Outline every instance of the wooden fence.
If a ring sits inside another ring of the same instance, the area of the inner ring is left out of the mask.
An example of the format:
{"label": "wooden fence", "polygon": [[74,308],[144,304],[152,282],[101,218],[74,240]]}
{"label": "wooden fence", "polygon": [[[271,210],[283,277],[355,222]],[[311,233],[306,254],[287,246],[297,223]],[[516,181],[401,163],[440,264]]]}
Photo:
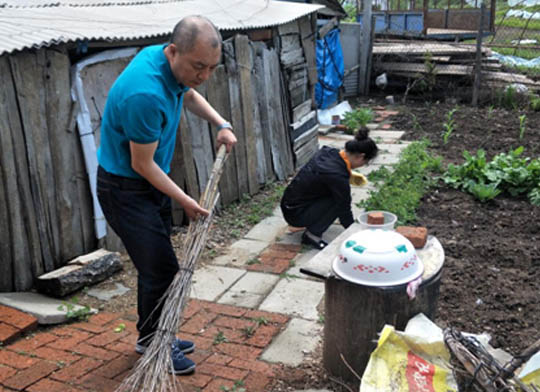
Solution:
{"label": "wooden fence", "polygon": [[[99,244],[95,236],[92,199],[75,119],[77,111],[70,94],[70,59],[64,47],[28,51],[0,56],[0,207],[0,291],[18,291],[30,289],[36,277],[64,265],[73,258],[96,249]],[[222,204],[232,203],[246,193],[255,194],[263,184],[276,179],[282,180],[293,174],[295,167],[292,133],[292,119],[298,120],[298,111],[309,112],[309,103],[299,100],[292,106],[289,91],[291,74],[284,71],[282,57],[288,51],[261,41],[252,41],[245,35],[236,35],[224,42],[223,62],[200,91],[224,117],[230,119],[239,141],[227,163],[220,186]],[[206,184],[214,158],[216,129],[185,110],[182,116],[171,175],[196,200]],[[129,58],[95,64],[84,70],[85,95],[91,114],[95,140],[99,143],[99,125],[108,89]],[[172,208],[174,223],[179,224],[185,221],[181,208],[176,205]],[[315,59],[302,60],[306,69]],[[311,99],[313,87],[311,83],[308,87]],[[303,45],[311,45],[307,38]]]}

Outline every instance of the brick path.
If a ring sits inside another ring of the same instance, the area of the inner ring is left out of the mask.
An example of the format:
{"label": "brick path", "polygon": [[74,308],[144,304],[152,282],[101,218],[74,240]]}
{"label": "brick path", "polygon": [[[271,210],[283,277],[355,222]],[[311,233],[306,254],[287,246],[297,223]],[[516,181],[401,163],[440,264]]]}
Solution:
{"label": "brick path", "polygon": [[[102,313],[90,317],[88,321],[69,324],[41,330],[19,339],[0,350],[0,391],[59,392],[91,391],[102,392],[114,391],[140,356],[133,351],[137,335],[135,325],[135,310],[121,318],[118,314]],[[263,350],[282,329],[289,319],[284,315],[191,299],[185,311],[180,337],[196,342],[196,351],[188,356],[197,363],[197,371],[192,375],[179,377],[185,391],[222,392],[224,387],[231,388],[240,380],[247,391],[264,391],[270,385],[278,367],[257,359]],[[126,328],[120,332],[113,331],[122,323]]]}
{"label": "brick path", "polygon": [[[113,392],[130,371],[140,356],[133,351],[137,337],[135,308],[125,315],[102,313],[92,316],[87,321],[37,329],[36,318],[0,304],[0,332],[4,346],[0,351],[0,392],[11,391],[46,392]],[[179,378],[185,392],[221,392],[238,384],[250,392],[267,391],[280,366],[257,359],[290,319],[286,315],[192,299],[184,311],[180,336],[196,343],[196,351],[188,356],[197,363],[196,373]],[[302,246],[287,244],[272,244],[247,269],[279,274],[288,269]],[[126,327],[120,332],[114,332],[122,323]]]}

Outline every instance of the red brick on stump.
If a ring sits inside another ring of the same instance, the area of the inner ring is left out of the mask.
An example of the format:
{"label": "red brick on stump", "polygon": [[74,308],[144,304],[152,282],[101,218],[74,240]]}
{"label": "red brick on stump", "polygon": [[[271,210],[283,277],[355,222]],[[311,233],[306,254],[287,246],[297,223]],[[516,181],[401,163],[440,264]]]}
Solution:
{"label": "red brick on stump", "polygon": [[384,224],[384,214],[381,212],[370,212],[369,214],[368,212],[367,223],[370,224],[376,225],[380,225]]}
{"label": "red brick on stump", "polygon": [[427,239],[427,228],[423,227],[401,226],[396,227],[396,231],[404,236],[412,243],[415,248],[422,248],[425,246]]}

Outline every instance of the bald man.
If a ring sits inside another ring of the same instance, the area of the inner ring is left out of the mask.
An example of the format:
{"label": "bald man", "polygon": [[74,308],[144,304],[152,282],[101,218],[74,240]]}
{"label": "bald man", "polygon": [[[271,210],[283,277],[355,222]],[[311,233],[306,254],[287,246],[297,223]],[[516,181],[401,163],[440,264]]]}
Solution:
{"label": "bald man", "polygon": [[[98,198],[108,223],[122,240],[128,253],[138,272],[138,340],[134,350],[142,354],[151,341],[158,324],[161,311],[159,301],[171,283],[178,269],[178,262],[170,240],[171,228],[171,199],[177,201],[190,219],[208,215],[207,211],[181,189],[168,175],[173,154],[182,106],[218,128],[217,146],[224,144],[229,152],[237,141],[230,125],[194,88],[207,80],[220,62],[222,42],[220,33],[208,19],[200,16],[191,16],[183,19],[175,27],[169,44],[148,47],[139,52],[117,79],[109,92],[101,126],[101,142],[98,152]],[[186,374],[194,371],[196,364],[184,355],[194,351],[194,343],[176,338],[172,344],[172,357],[175,374]]]}

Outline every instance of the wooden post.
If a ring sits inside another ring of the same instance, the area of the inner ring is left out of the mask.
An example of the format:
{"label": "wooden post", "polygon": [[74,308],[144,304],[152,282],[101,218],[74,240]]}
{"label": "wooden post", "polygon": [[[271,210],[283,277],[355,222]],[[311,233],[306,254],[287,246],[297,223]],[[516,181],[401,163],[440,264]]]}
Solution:
{"label": "wooden post", "polygon": [[491,0],[490,11],[490,32],[495,32],[495,24],[496,6],[496,0]]}
{"label": "wooden post", "polygon": [[370,73],[369,65],[371,33],[372,27],[372,4],[371,0],[364,0],[363,6],[362,29],[359,52],[360,52],[360,65],[358,73],[359,93],[361,95],[367,95],[369,89]]}
{"label": "wooden post", "polygon": [[424,0],[423,3],[423,28],[422,32],[424,36],[427,32],[427,21],[429,9],[429,0]]}
{"label": "wooden post", "polygon": [[482,52],[482,44],[483,30],[485,7],[485,3],[481,3],[481,9],[480,20],[477,37],[476,52],[475,73],[475,77],[473,90],[472,103],[473,106],[478,106],[478,101],[479,93],[481,85],[481,74]]}

